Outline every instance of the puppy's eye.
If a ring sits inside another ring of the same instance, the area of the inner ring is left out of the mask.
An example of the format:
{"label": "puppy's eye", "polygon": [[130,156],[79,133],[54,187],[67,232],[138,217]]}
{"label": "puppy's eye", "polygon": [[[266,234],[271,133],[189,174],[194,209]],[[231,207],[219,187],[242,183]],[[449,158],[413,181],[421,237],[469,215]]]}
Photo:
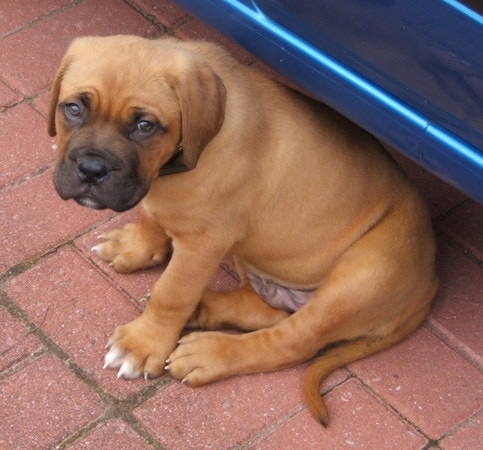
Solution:
{"label": "puppy's eye", "polygon": [[136,120],[134,123],[134,125],[131,129],[130,134],[130,138],[136,141],[141,141],[150,138],[154,135],[159,131],[163,130],[163,127],[155,120],[150,120],[146,118]]}
{"label": "puppy's eye", "polygon": [[64,108],[66,115],[72,118],[76,118],[80,117],[82,113],[81,108],[78,104],[74,103],[67,103]]}
{"label": "puppy's eye", "polygon": [[126,131],[129,139],[134,141],[140,144],[144,143],[161,132],[166,132],[166,130],[161,124],[156,116],[144,111],[140,110],[134,112],[130,121],[126,125]]}
{"label": "puppy's eye", "polygon": [[154,123],[147,120],[140,120],[136,125],[136,131],[137,131],[143,134],[149,134],[153,132],[156,126]]}
{"label": "puppy's eye", "polygon": [[62,105],[63,114],[64,116],[66,125],[70,127],[77,127],[81,126],[86,118],[87,112],[86,107],[83,103],[79,102],[69,102]]}

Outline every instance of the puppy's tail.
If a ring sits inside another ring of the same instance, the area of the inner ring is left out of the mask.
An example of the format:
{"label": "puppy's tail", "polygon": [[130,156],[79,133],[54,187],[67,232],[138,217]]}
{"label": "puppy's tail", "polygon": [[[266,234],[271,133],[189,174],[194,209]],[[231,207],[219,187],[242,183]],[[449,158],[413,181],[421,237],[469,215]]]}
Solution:
{"label": "puppy's tail", "polygon": [[323,426],[327,427],[329,418],[327,408],[320,392],[320,386],[323,380],[333,371],[342,366],[393,346],[414,330],[421,322],[424,317],[421,320],[413,321],[404,325],[389,336],[380,336],[362,337],[358,339],[343,342],[327,350],[310,365],[304,376],[302,384],[302,388],[304,400],[310,412]]}
{"label": "puppy's tail", "polygon": [[302,388],[304,400],[310,412],[318,422],[327,428],[329,419],[327,408],[320,392],[320,386],[323,380],[332,372],[338,368],[355,360],[360,359],[376,351],[372,348],[371,343],[367,339],[363,338],[357,340],[345,342],[333,347],[326,351],[311,364],[305,373],[302,384]]}

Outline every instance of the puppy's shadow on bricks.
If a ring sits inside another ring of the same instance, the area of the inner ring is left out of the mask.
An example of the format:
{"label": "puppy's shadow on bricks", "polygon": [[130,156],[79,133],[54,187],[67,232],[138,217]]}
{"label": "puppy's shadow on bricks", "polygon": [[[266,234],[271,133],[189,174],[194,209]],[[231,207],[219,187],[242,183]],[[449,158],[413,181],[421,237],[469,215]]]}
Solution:
{"label": "puppy's shadow on bricks", "polygon": [[[324,350],[309,367],[303,381],[304,399],[315,418],[326,426],[329,415],[318,389],[323,378],[340,366],[394,345],[418,327],[427,315],[437,284],[434,267],[435,243],[428,212],[419,195],[377,140],[326,106],[309,99],[240,64],[219,47],[207,42],[183,42],[172,39],[148,40],[133,36],[79,38],[70,45],[52,82],[48,133],[57,135],[58,159],[54,182],[60,196],[91,208],[125,211],[138,205],[140,221],[103,234],[95,252],[118,272],[126,273],[160,264],[172,252],[167,268],[153,287],[150,300],[140,317],[113,330],[104,367],[119,368],[118,375],[127,378],[160,376],[164,371],[194,387],[239,374],[276,370],[310,360]],[[241,284],[236,291],[221,293],[206,288],[225,255],[232,255]],[[226,327],[246,331],[240,334],[221,333]],[[180,337],[185,327],[203,329]]]}

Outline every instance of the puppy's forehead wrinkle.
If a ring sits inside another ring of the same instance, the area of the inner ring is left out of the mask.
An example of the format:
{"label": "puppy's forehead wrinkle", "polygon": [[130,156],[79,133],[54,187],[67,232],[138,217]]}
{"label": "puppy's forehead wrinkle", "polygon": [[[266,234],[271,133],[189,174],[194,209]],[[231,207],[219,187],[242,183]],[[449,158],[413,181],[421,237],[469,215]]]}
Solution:
{"label": "puppy's forehead wrinkle", "polygon": [[[62,96],[62,103],[67,103],[75,99],[81,101],[89,109],[89,114],[102,117],[108,121],[113,121],[126,124],[131,122],[136,118],[140,118],[144,115],[153,116],[164,127],[168,126],[168,119],[176,121],[179,114],[179,103],[174,91],[168,86],[165,80],[155,80],[145,84],[133,84],[126,88],[116,87],[116,83],[111,83],[107,80],[100,80],[95,84],[89,84],[73,90],[68,89]],[[110,86],[108,90],[103,87],[107,84]],[[110,93],[106,97],[106,92]]]}

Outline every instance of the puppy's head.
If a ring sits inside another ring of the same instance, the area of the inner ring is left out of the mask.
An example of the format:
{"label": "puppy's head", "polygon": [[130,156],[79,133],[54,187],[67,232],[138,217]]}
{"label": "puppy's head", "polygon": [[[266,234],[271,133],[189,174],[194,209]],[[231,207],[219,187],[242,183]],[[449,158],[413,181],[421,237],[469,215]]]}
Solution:
{"label": "puppy's head", "polygon": [[48,131],[51,136],[57,135],[59,157],[54,179],[55,188],[63,199],[73,198],[82,205],[98,209],[109,208],[116,211],[124,211],[136,205],[147,193],[151,184],[160,175],[160,169],[182,149],[181,162],[184,170],[194,169],[203,150],[219,131],[224,118],[225,90],[223,83],[204,58],[171,39],[152,41],[132,36],[112,36],[100,38],[81,38],[74,41],[64,57],[52,83],[48,123]]}

